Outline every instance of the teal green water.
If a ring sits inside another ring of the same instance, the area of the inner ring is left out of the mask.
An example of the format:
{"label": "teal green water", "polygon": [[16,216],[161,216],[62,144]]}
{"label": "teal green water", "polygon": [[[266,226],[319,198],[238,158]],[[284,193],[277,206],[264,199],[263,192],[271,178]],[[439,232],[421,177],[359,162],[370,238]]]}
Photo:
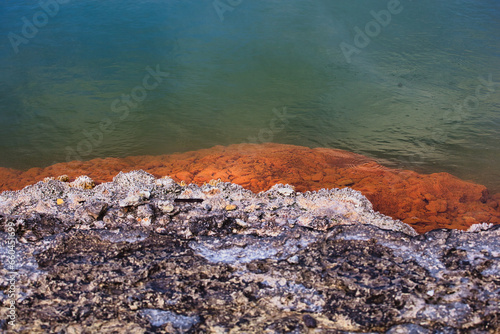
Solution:
{"label": "teal green water", "polygon": [[414,169],[421,172],[449,172],[462,178],[485,184],[494,191],[500,191],[500,3],[496,0],[402,1],[341,1],[318,0],[265,1],[235,0],[200,1],[154,0],[91,1],[48,0],[44,1],[7,1],[0,4],[0,142],[0,166],[23,169],[71,160],[149,154],[166,154],[235,143],[268,141],[316,147],[340,148],[374,157],[390,166]]}

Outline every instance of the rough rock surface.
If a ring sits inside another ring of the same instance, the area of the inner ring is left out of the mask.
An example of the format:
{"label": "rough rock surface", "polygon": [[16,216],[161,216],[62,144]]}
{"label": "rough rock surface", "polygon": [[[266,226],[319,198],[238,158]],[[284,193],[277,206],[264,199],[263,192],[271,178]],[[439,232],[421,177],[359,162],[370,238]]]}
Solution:
{"label": "rough rock surface", "polygon": [[1,329],[21,333],[402,333],[497,333],[500,326],[500,225],[476,224],[468,231],[441,229],[418,235],[410,226],[373,211],[370,202],[358,192],[348,188],[301,193],[286,185],[277,185],[265,192],[255,194],[235,184],[213,181],[202,186],[178,184],[169,178],[158,179],[142,171],[118,174],[112,182],[93,186],[92,180],[83,177],[71,184],[57,180],[47,180],[19,191],[0,193],[0,234],[3,241],[8,239],[8,225],[14,225],[16,241],[16,325],[8,325],[7,308],[10,269],[6,266],[9,250],[3,242],[0,249]]}

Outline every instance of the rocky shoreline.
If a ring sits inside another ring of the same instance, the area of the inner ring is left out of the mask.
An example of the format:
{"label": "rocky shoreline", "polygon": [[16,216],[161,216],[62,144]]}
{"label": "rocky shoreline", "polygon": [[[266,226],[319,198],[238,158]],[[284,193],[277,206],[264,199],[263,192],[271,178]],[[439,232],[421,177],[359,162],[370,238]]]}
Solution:
{"label": "rocky shoreline", "polygon": [[[500,324],[500,225],[476,224],[467,231],[440,229],[418,235],[411,226],[374,211],[371,203],[359,192],[348,188],[299,193],[292,186],[278,184],[267,191],[256,194],[235,184],[213,180],[203,185],[177,183],[169,177],[159,178],[142,171],[117,174],[113,181],[96,186],[89,177],[80,177],[70,184],[67,178],[49,179],[15,192],[7,191],[0,194],[0,221],[2,240],[8,240],[10,231],[15,234],[15,264],[16,314],[15,325],[8,324],[9,296],[2,291],[1,329],[19,333],[316,333],[384,332],[393,333],[496,333]],[[0,282],[4,292],[9,288],[8,247],[4,242],[0,250],[1,271]]]}
{"label": "rocky shoreline", "polygon": [[0,167],[0,191],[11,190],[18,190],[42,180],[64,174],[73,180],[82,175],[88,175],[97,184],[109,182],[120,172],[126,172],[142,169],[158,178],[168,175],[177,182],[194,183],[200,185],[214,179],[237,184],[256,193],[268,190],[277,183],[293,185],[300,192],[317,191],[323,188],[350,188],[361,192],[371,203],[375,211],[409,224],[419,233],[424,233],[437,228],[444,228],[466,230],[471,226],[482,222],[500,224],[500,194],[488,189],[483,185],[459,179],[448,173],[421,174],[413,171],[384,167],[381,163],[362,155],[347,151],[329,148],[317,148],[271,143],[262,144],[239,144],[227,146],[216,146],[211,148],[175,154],[154,156],[133,156],[122,158],[102,158],[85,161],[72,161],[53,165],[42,168],[32,168],[26,171],[8,169]]}

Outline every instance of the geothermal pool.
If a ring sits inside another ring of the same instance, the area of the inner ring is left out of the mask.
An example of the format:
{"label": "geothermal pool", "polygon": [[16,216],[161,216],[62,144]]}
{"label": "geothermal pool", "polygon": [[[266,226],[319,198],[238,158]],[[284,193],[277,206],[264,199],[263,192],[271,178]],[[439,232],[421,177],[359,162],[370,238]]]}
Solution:
{"label": "geothermal pool", "polygon": [[500,83],[499,2],[494,0],[436,2],[403,0],[342,2],[294,0],[285,2],[236,0],[196,1],[76,1],[48,0],[19,2],[6,0],[0,4],[0,31],[4,37],[0,51],[0,167],[22,170],[78,160],[187,152],[223,145],[270,142],[310,147],[341,149],[366,156],[385,166],[427,173],[447,172],[462,179],[485,185],[492,194],[500,192]]}

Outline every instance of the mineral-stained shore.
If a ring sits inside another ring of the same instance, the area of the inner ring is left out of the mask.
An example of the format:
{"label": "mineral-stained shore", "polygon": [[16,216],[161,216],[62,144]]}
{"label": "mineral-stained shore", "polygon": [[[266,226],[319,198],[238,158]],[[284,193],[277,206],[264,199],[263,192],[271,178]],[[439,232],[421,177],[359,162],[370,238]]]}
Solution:
{"label": "mineral-stained shore", "polygon": [[9,301],[6,291],[12,282],[8,265],[9,249],[4,242],[0,248],[2,299],[0,328],[19,333],[497,333],[500,326],[500,225],[476,224],[467,231],[440,229],[418,235],[411,226],[373,211],[371,203],[360,193],[349,188],[300,193],[290,186],[277,184],[267,191],[256,194],[235,184],[213,181],[202,186],[179,184],[169,177],[159,178],[142,171],[118,174],[111,182],[94,187],[90,178],[82,177],[71,183],[49,179],[15,192],[0,193],[0,233],[3,241],[8,239],[8,226],[14,226],[17,243],[15,249],[16,325],[12,327],[7,316]]}
{"label": "mineral-stained shore", "polygon": [[461,180],[447,173],[421,174],[412,171],[387,168],[367,157],[347,151],[327,148],[317,148],[271,143],[264,144],[244,144],[225,146],[216,146],[212,148],[176,154],[155,156],[137,156],[122,158],[109,158],[61,163],[43,168],[34,168],[24,171],[9,169],[0,167],[0,190],[17,190],[42,180],[47,177],[56,177],[65,173],[72,180],[81,175],[89,175],[96,183],[109,182],[117,173],[141,169],[157,177],[168,175],[178,182],[183,181],[200,185],[212,179],[235,183],[255,192],[265,191],[278,183],[291,184],[299,191],[313,191],[325,188],[339,188],[348,187],[359,191],[370,200],[375,210],[411,225],[417,232],[422,233],[438,228],[449,228],[465,230],[472,225],[483,222],[500,224],[500,193],[490,193],[485,186]]}

